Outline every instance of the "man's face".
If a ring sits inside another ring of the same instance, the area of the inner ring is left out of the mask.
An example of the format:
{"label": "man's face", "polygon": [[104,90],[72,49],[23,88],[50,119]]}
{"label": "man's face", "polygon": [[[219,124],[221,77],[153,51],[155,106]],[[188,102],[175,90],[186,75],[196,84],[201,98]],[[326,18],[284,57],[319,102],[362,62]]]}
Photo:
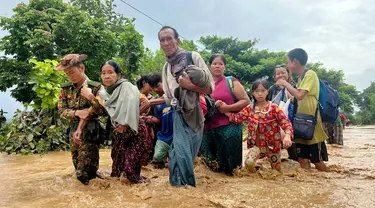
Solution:
{"label": "man's face", "polygon": [[167,28],[160,31],[159,36],[160,46],[164,52],[166,56],[170,56],[174,54],[178,48],[179,42],[179,40],[174,37],[175,35],[173,30],[169,28]]}
{"label": "man's face", "polygon": [[82,64],[79,66],[74,66],[63,70],[68,77],[73,83],[77,83],[82,80],[82,79],[84,75],[84,68]]}
{"label": "man's face", "polygon": [[300,64],[299,64],[298,60],[294,59],[295,60],[290,60],[288,57],[288,62],[287,66],[292,72],[296,73],[298,70]]}
{"label": "man's face", "polygon": [[160,82],[157,84],[158,85],[153,88],[154,92],[155,92],[159,95],[160,95],[164,94],[162,82]]}

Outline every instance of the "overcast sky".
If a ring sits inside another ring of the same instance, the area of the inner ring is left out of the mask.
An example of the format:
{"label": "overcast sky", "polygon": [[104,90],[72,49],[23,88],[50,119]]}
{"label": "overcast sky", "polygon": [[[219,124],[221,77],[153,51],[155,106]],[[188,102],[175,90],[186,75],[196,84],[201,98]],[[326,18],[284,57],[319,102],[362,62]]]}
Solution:
{"label": "overcast sky", "polygon": [[[195,40],[202,36],[216,34],[223,37],[233,36],[243,40],[257,38],[261,39],[256,47],[273,51],[287,51],[296,47],[302,47],[308,52],[310,61],[320,61],[328,68],[342,69],[345,74],[346,82],[357,86],[357,90],[362,90],[368,86],[375,76],[375,62],[369,61],[375,57],[375,26],[374,22],[375,16],[375,4],[370,0],[297,0],[197,0],[183,1],[167,0],[124,0],[163,24],[170,25],[176,28],[183,37]],[[144,37],[144,46],[154,49],[159,48],[157,33],[161,26],[157,24],[123,3],[117,0],[117,10],[126,16],[136,18],[136,28]],[[0,15],[11,16],[13,7],[22,0],[0,0],[2,4],[0,8]],[[0,93],[0,108],[9,109],[17,107],[12,102],[5,102],[2,98],[7,96],[6,93]],[[0,32],[0,36],[4,35],[4,32]]]}

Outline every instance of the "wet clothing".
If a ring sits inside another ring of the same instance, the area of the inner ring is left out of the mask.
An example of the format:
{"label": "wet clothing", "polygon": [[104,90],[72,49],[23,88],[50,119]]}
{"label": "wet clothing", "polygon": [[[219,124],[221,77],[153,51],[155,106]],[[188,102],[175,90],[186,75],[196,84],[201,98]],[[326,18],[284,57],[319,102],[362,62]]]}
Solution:
{"label": "wet clothing", "polygon": [[[111,176],[114,177],[118,177],[123,176],[133,183],[138,183],[142,181],[142,178],[140,174],[141,170],[142,162],[148,161],[150,148],[152,143],[150,139],[148,128],[143,118],[140,118],[139,111],[140,105],[141,105],[148,101],[146,97],[138,91],[138,89],[132,84],[126,81],[118,80],[115,84],[106,88],[106,92],[101,92],[100,95],[105,102],[111,101],[111,107],[114,109],[110,109],[111,113],[114,117],[111,120],[113,135],[113,140],[111,156],[113,162]],[[125,125],[128,127],[123,134],[116,131],[119,124],[132,124],[130,125]],[[125,115],[131,112],[131,115]],[[136,119],[131,121],[130,118]],[[136,125],[137,129],[133,129]]]}
{"label": "wet clothing", "polygon": [[153,157],[153,162],[156,163],[160,163],[164,164],[165,162],[166,157],[168,152],[169,152],[172,141],[166,142],[165,142],[161,140],[157,140],[156,142],[155,149]]}
{"label": "wet clothing", "polygon": [[99,167],[99,152],[100,144],[96,142],[85,142],[81,145],[76,144],[73,139],[74,138],[70,137],[70,145],[72,157],[73,164],[76,171],[76,176],[82,183],[87,184],[88,184],[89,180],[90,180],[96,177],[96,173]]}
{"label": "wet clothing", "polygon": [[[250,148],[256,146],[261,149],[264,148],[270,148],[271,152],[275,153],[279,153],[281,149],[282,145],[282,140],[281,136],[280,127],[287,134],[293,135],[293,131],[292,126],[290,122],[282,110],[275,104],[269,102],[264,109],[260,109],[256,103],[254,110],[250,104],[238,113],[232,113],[230,116],[230,121],[234,123],[240,124],[246,121],[248,122],[248,130],[247,147]],[[259,132],[259,140],[257,137],[257,132]]]}
{"label": "wet clothing", "polygon": [[174,109],[170,106],[165,105],[167,104],[163,104],[155,106],[154,110],[154,114],[161,122],[161,128],[159,132],[157,132],[157,140],[154,149],[153,157],[152,162],[163,163],[163,165],[167,154],[170,149],[170,147],[173,137],[173,117]]}
{"label": "wet clothing", "polygon": [[296,146],[297,155],[299,158],[308,159],[309,159],[311,163],[317,163],[325,161],[328,161],[328,154],[325,142],[322,142],[320,143],[309,145],[297,143]]}
{"label": "wet clothing", "polygon": [[[113,136],[113,145],[112,149],[111,156],[113,162],[111,176],[114,177],[120,177],[122,174],[133,183],[137,183],[142,182],[143,179],[140,174],[141,173],[142,159],[144,156],[143,154],[146,148],[144,139],[147,138],[147,129],[145,121],[141,118],[139,121],[138,135],[129,129],[124,133],[119,133],[114,131]],[[114,130],[114,126],[112,129]]]}
{"label": "wet clothing", "polygon": [[[173,139],[169,155],[168,165],[170,172],[170,184],[173,186],[183,186],[187,185],[194,186],[196,185],[194,173],[194,160],[197,155],[202,140],[203,134],[204,119],[201,105],[197,105],[199,102],[201,97],[198,93],[190,91],[184,89],[180,90],[175,89],[181,89],[177,81],[179,75],[174,72],[181,72],[187,67],[187,52],[183,49],[178,49],[175,54],[167,58],[167,62],[164,66],[162,75],[163,83],[164,97],[167,105],[172,105],[175,109],[173,117]],[[189,67],[186,71],[193,83],[204,88],[210,88],[212,92],[214,89],[212,75],[205,62],[197,52],[192,52],[192,61],[194,65]]]}
{"label": "wet clothing", "polygon": [[201,153],[202,157],[207,165],[213,170],[218,171],[223,171],[227,174],[232,175],[234,169],[242,165],[242,125],[234,124],[229,124],[205,131],[204,136],[201,147]]}
{"label": "wet clothing", "polygon": [[203,133],[203,126],[196,132],[186,124],[182,115],[181,108],[177,106],[174,113],[173,130],[174,134],[169,156],[168,166],[170,171],[170,184],[173,186],[186,186],[184,185],[196,186],[196,182],[194,174],[194,160],[198,152],[199,148],[201,144]]}
{"label": "wet clothing", "polygon": [[[335,141],[331,142],[334,144],[342,145],[344,144],[343,139],[343,130],[344,128],[342,123],[340,122],[336,122],[338,123],[334,123],[335,127],[335,133],[334,131],[335,135]],[[332,143],[328,142],[326,142],[330,144]]]}
{"label": "wet clothing", "polygon": [[266,157],[270,163],[271,167],[272,168],[278,170],[282,169],[281,168],[281,154],[279,153],[275,153],[269,150],[271,149],[267,148],[261,148],[261,149],[256,146],[253,146],[255,147],[250,148],[248,153],[246,157],[251,157],[255,165],[256,165],[259,159],[262,159]]}
{"label": "wet clothing", "polygon": [[323,124],[325,131],[326,134],[328,135],[327,144],[332,144],[343,145],[343,126],[340,117],[338,117],[335,123],[325,123]]}
{"label": "wet clothing", "polygon": [[[242,124],[232,124],[227,116],[219,111],[216,111],[209,123],[205,124],[205,130],[201,148],[201,155],[206,163],[212,170],[219,171],[223,171],[227,174],[232,175],[234,169],[242,165]],[[227,104],[230,105],[235,103],[235,98],[230,89],[225,76],[223,76],[215,82],[215,91],[211,95],[214,100],[221,100]],[[236,79],[232,81],[237,81]]]}
{"label": "wet clothing", "polygon": [[[80,91],[83,87],[76,88],[71,82],[66,84],[63,84],[58,103],[58,113],[61,118],[71,121],[68,131],[71,148],[72,158],[76,173],[77,178],[83,183],[87,184],[89,180],[95,178],[99,163],[99,146],[102,141],[105,134],[105,130],[100,125],[98,118],[101,115],[106,115],[105,109],[100,105],[98,100],[95,97],[91,102],[81,96]],[[80,145],[74,144],[72,135],[76,130],[80,121],[79,117],[71,116],[72,111],[87,109],[91,107],[94,109],[94,114],[82,130],[81,139],[84,144]],[[85,83],[87,83],[87,87],[91,89],[94,95],[97,96],[100,88],[101,88],[101,84],[87,79]]]}

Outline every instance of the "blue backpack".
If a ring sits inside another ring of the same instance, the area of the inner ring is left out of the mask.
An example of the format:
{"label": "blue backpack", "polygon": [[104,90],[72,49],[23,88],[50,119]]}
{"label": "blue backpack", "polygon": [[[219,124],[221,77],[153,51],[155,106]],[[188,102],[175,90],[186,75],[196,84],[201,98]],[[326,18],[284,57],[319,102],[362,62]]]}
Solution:
{"label": "blue backpack", "polygon": [[[342,103],[341,99],[339,98],[337,90],[331,87],[327,81],[319,79],[319,85],[320,85],[318,102],[320,113],[322,120],[322,122],[327,123],[334,123],[339,115],[339,107]],[[304,80],[303,79],[305,75],[308,70],[304,70],[306,71],[302,74],[301,80]]]}

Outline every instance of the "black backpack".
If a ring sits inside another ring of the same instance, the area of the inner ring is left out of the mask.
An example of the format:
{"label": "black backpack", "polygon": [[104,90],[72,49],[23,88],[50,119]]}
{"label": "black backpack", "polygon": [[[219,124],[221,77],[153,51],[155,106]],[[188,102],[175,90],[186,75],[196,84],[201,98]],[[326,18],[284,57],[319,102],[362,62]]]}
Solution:
{"label": "black backpack", "polygon": [[[205,99],[207,108],[207,114],[205,116],[205,123],[206,123],[210,122],[212,117],[213,117],[216,112],[215,100],[208,94],[204,94]],[[187,65],[194,65],[192,56],[192,52],[188,51],[186,55],[187,57]]]}

